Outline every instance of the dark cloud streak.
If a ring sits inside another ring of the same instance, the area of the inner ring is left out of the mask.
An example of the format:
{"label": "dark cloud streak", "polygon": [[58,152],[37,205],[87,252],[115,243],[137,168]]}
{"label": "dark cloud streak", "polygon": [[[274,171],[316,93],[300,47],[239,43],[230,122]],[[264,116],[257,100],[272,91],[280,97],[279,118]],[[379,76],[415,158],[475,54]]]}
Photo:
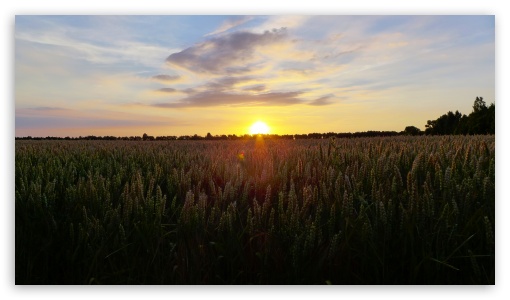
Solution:
{"label": "dark cloud streak", "polygon": [[244,82],[249,81],[254,79],[254,78],[247,76],[238,77],[226,76],[214,81],[210,82],[205,85],[205,88],[214,90],[219,91],[220,91],[231,88],[235,85]]}
{"label": "dark cloud streak", "polygon": [[52,111],[63,110],[67,110],[66,108],[54,107],[34,107],[32,108],[28,108],[28,109],[40,111]]}
{"label": "dark cloud streak", "polygon": [[166,93],[174,93],[179,91],[173,88],[161,88],[155,91]]}
{"label": "dark cloud streak", "polygon": [[329,100],[334,96],[332,95],[328,95],[321,97],[312,101],[313,102],[308,103],[309,105],[316,106],[323,106],[332,104],[331,100],[330,102]]}
{"label": "dark cloud streak", "polygon": [[163,82],[172,82],[180,79],[181,77],[178,75],[173,75],[159,74],[161,75],[156,75],[151,77],[152,79]]}
{"label": "dark cloud streak", "polygon": [[238,94],[215,91],[209,91],[207,92],[203,92],[184,98],[177,102],[169,103],[159,103],[151,105],[156,107],[173,108],[201,107],[222,106],[285,106],[299,104],[303,103],[303,101],[297,97],[303,92],[275,92],[256,95],[248,94]]}
{"label": "dark cloud streak", "polygon": [[244,88],[245,92],[246,91],[261,92],[265,90],[266,90],[266,86],[262,84],[259,85],[257,85]]}

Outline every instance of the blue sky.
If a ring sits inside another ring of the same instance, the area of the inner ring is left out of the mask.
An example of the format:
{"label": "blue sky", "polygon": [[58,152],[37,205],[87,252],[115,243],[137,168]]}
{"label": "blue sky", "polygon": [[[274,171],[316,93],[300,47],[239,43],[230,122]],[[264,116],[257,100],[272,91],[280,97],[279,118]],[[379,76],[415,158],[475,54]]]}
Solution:
{"label": "blue sky", "polygon": [[482,96],[489,103],[495,102],[495,17],[490,15],[454,16],[317,16],[295,15],[247,16],[43,16],[17,15],[15,21],[15,136],[141,135],[145,132],[152,135],[219,134],[248,134],[249,126],[258,120],[266,122],[273,133],[348,132],[372,130],[401,130],[410,125],[424,129],[427,120],[434,119],[451,110],[470,114],[475,97]]}

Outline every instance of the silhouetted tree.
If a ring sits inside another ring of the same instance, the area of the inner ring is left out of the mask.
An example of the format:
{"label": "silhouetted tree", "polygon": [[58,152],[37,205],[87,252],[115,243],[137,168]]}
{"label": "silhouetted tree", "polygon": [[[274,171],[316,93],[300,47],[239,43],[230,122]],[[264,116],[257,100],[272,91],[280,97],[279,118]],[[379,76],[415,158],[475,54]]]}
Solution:
{"label": "silhouetted tree", "polygon": [[414,126],[407,126],[404,131],[404,134],[409,135],[419,135],[423,132],[420,129]]}
{"label": "silhouetted tree", "polygon": [[495,106],[493,102],[488,108],[482,97],[477,97],[473,105],[473,112],[469,115],[468,126],[468,134],[495,134]]}
{"label": "silhouetted tree", "polygon": [[483,100],[483,97],[476,97],[473,107],[473,112],[475,113],[486,110],[487,108],[486,104]]}
{"label": "silhouetted tree", "polygon": [[495,134],[495,105],[491,104],[488,108],[483,100],[483,97],[476,97],[473,106],[473,110],[469,116],[464,115],[457,111],[453,114],[451,111],[435,120],[429,120],[427,121],[425,133],[432,135],[459,134]]}

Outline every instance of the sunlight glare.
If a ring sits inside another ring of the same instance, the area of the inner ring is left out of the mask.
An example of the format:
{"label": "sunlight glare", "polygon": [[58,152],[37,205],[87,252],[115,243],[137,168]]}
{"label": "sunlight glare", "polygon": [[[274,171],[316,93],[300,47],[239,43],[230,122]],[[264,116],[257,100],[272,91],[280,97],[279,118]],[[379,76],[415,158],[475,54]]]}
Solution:
{"label": "sunlight glare", "polygon": [[261,121],[256,121],[250,128],[250,134],[265,134],[269,133],[269,126],[265,123]]}

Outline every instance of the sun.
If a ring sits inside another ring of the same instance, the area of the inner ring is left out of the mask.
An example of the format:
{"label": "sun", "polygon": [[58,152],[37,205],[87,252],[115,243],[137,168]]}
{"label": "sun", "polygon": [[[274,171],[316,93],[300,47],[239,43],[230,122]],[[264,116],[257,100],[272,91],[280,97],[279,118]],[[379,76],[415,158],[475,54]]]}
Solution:
{"label": "sun", "polygon": [[250,128],[250,134],[268,134],[270,130],[269,126],[265,123],[261,121],[256,121]]}

